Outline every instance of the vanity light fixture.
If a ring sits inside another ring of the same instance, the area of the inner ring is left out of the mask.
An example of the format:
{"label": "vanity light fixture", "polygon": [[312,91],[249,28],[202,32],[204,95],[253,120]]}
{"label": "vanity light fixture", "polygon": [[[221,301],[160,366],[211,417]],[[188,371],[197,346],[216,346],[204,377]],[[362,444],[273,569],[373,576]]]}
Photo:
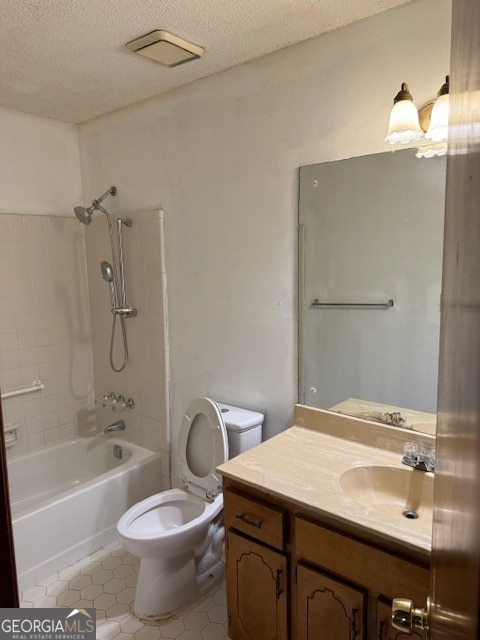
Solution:
{"label": "vanity light fixture", "polygon": [[389,125],[385,141],[391,144],[404,143],[408,143],[418,140],[424,135],[420,125],[418,112],[413,102],[413,97],[406,83],[402,83],[400,90],[394,99],[394,105],[390,114]]}
{"label": "vanity light fixture", "polygon": [[174,67],[187,62],[200,58],[204,52],[203,48],[187,41],[169,32],[162,30],[155,30],[126,44],[126,47],[132,52],[157,62],[166,67]]}
{"label": "vanity light fixture", "polygon": [[391,144],[415,142],[424,136],[430,143],[420,147],[415,156],[419,158],[446,155],[447,148],[449,100],[449,76],[446,76],[445,82],[440,89],[435,100],[430,101],[425,104],[417,111],[413,102],[413,98],[406,83],[402,83],[401,90],[394,99],[394,106],[391,111],[388,130],[385,140]]}
{"label": "vanity light fixture", "polygon": [[433,142],[439,142],[446,141],[448,137],[449,94],[449,76],[447,75],[444,83],[437,94],[438,96],[433,105],[429,126],[425,134],[425,138]]}

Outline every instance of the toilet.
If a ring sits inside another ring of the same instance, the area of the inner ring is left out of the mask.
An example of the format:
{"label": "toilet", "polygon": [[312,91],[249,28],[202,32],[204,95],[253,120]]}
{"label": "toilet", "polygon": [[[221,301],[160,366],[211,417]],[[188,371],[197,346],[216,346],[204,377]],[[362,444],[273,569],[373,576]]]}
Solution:
{"label": "toilet", "polygon": [[134,613],[141,618],[161,618],[194,601],[223,578],[224,568],[222,558],[224,532],[222,512],[223,500],[221,478],[215,469],[223,462],[261,443],[264,414],[213,401],[208,398],[196,398],[190,403],[181,424],[177,458],[178,471],[182,486],[158,493],[134,505],[118,521],[117,530],[121,543],[127,551],[140,558],[140,565],[133,608]]}

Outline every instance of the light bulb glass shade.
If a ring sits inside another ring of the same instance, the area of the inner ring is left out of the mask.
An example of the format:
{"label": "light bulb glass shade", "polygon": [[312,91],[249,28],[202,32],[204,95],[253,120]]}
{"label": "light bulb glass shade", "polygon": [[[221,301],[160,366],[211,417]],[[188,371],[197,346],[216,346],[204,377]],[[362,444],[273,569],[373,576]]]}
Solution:
{"label": "light bulb glass shade", "polygon": [[389,125],[385,141],[391,144],[403,143],[407,143],[421,139],[423,135],[419,122],[418,112],[413,102],[407,99],[397,101],[394,105],[390,114]]}
{"label": "light bulb glass shade", "polygon": [[430,144],[424,145],[418,148],[417,152],[415,154],[417,158],[430,158],[438,156],[442,156],[446,155],[447,151],[447,142],[439,142],[441,143]]}
{"label": "light bulb glass shade", "polygon": [[449,94],[445,94],[440,96],[435,102],[432,110],[429,127],[425,134],[426,139],[436,142],[446,141],[448,137],[449,98]]}

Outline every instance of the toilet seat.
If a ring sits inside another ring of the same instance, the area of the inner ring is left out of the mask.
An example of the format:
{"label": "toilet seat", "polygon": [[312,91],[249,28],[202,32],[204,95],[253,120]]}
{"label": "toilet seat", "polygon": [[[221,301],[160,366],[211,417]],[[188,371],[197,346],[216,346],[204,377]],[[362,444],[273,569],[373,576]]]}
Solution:
{"label": "toilet seat", "polygon": [[[228,446],[227,433],[220,409],[210,398],[195,398],[189,405],[182,421],[179,438],[178,455],[179,472],[183,483],[191,493],[208,501],[213,500],[222,490],[221,476],[215,471],[217,467],[228,459]],[[189,447],[189,439],[193,434],[195,424],[203,429],[204,433],[201,441],[198,441],[194,447]]]}

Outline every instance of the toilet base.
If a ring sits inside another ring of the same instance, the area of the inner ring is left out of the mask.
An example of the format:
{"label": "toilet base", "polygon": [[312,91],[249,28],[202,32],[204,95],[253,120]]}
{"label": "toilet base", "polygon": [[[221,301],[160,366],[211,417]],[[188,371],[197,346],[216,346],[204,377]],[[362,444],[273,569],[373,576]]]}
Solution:
{"label": "toilet base", "polygon": [[[224,561],[219,560],[204,573],[198,573],[198,567],[196,567],[196,576],[192,580],[192,566],[190,562],[183,564],[176,558],[166,562],[146,559],[142,571],[142,560],[140,563],[140,567],[133,610],[134,615],[141,619],[150,621],[167,619],[207,594],[221,583],[225,575]],[[169,572],[174,567],[175,575]],[[155,568],[149,568],[152,563]],[[195,561],[193,567],[195,573]],[[183,565],[179,571],[179,565]],[[163,569],[163,578],[161,573]]]}
{"label": "toilet base", "polygon": [[220,560],[206,573],[202,574],[197,574],[197,584],[198,596],[200,597],[206,594],[218,585],[219,585],[225,576],[225,567],[224,562]]}
{"label": "toilet base", "polygon": [[198,593],[195,575],[195,563],[193,553],[189,552],[172,558],[147,558],[141,559],[133,609],[135,615],[141,618],[161,615],[182,607],[188,603],[194,601]]}

